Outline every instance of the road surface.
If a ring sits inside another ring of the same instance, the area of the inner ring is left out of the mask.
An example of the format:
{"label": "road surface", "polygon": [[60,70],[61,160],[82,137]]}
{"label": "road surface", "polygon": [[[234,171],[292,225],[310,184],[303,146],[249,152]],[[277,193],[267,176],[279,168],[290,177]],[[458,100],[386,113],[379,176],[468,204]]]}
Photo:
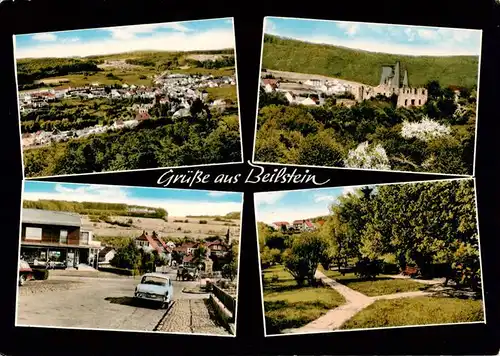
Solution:
{"label": "road surface", "polygon": [[[182,293],[183,288],[194,288],[200,282],[175,281],[175,274],[170,272],[173,282],[175,303],[167,312],[154,305],[134,301],[132,297],[136,286],[138,282],[138,278],[105,278],[57,276],[47,281],[27,282],[31,283],[46,283],[53,280],[64,281],[69,283],[73,282],[73,287],[68,289],[42,290],[42,292],[30,294],[20,293],[18,301],[17,326],[43,326],[140,331],[159,331],[188,333],[229,334],[211,318],[210,311],[206,302],[209,294]],[[74,287],[75,280],[79,282],[78,287]]]}

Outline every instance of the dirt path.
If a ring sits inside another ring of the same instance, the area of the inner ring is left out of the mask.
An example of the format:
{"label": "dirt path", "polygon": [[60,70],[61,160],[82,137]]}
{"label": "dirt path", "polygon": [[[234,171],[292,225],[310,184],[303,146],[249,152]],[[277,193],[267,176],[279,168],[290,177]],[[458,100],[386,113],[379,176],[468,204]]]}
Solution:
{"label": "dirt path", "polygon": [[[315,275],[316,278],[321,279],[324,284],[329,286],[337,291],[346,299],[346,303],[336,308],[329,311],[324,315],[300,328],[283,330],[283,333],[318,333],[331,331],[339,329],[341,326],[355,315],[378,300],[387,299],[394,299],[427,296],[432,295],[432,292],[419,291],[398,293],[373,297],[369,297],[348,287],[337,282],[318,270]],[[436,283],[427,283],[431,285]]]}

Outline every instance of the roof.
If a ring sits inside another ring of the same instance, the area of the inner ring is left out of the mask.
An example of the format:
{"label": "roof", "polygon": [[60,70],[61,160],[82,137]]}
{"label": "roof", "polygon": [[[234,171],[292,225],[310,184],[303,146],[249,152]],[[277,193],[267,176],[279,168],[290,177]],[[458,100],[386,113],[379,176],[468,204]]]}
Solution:
{"label": "roof", "polygon": [[99,256],[101,257],[105,257],[105,255],[111,251],[112,251],[116,250],[112,247],[105,247],[100,251],[99,252]]}
{"label": "roof", "polygon": [[23,209],[22,214],[22,223],[53,225],[65,226],[80,227],[82,226],[80,215],[72,213],[57,211],[46,210],[38,209]]}
{"label": "roof", "polygon": [[269,84],[272,85],[276,85],[278,81],[277,80],[277,79],[266,78],[262,80],[263,84],[265,85]]}
{"label": "roof", "polygon": [[281,225],[279,226],[284,225],[289,225],[289,223],[287,222],[273,222],[274,225]]}
{"label": "roof", "polygon": [[318,220],[317,223],[317,224],[321,226],[326,222],[323,220]]}
{"label": "roof", "polygon": [[294,220],[293,223],[294,224],[300,224],[304,223],[304,220],[302,219],[298,220]]}
{"label": "roof", "polygon": [[308,227],[314,227],[314,226],[311,222],[310,220],[306,220],[305,223]]}
{"label": "roof", "polygon": [[183,263],[190,262],[193,260],[193,256],[191,255],[186,255],[188,256],[184,256],[183,259]]}
{"label": "roof", "polygon": [[142,276],[143,277],[153,277],[166,279],[170,279],[170,278],[167,274],[152,272],[151,273],[147,273]]}

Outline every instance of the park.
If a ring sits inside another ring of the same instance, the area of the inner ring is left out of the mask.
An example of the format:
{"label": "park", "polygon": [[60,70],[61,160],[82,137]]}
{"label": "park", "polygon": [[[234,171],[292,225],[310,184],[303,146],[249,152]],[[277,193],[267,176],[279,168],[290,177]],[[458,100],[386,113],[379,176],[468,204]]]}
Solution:
{"label": "park", "polygon": [[361,187],[341,196],[329,206],[330,215],[317,218],[322,222],[316,229],[297,233],[286,228],[274,229],[262,222],[258,223],[266,335],[297,333],[311,333],[360,329],[478,322],[484,321],[480,258],[474,187],[473,179],[452,180]]}

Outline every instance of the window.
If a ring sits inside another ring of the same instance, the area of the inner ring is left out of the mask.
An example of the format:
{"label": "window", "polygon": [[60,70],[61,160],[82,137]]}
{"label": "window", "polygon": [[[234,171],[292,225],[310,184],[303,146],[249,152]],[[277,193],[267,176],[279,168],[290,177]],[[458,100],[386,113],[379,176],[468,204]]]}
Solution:
{"label": "window", "polygon": [[68,243],[67,242],[68,232],[67,230],[60,230],[60,236],[59,243],[64,244]]}
{"label": "window", "polygon": [[404,106],[407,106],[408,101],[409,100],[405,99]]}
{"label": "window", "polygon": [[414,106],[415,104],[415,99],[412,99],[411,101],[411,105]]}
{"label": "window", "polygon": [[419,99],[418,104],[421,105],[421,99]]}
{"label": "window", "polygon": [[41,241],[42,239],[42,228],[40,228],[26,227],[25,236],[26,239],[29,240],[37,240]]}
{"label": "window", "polygon": [[83,244],[88,244],[89,242],[89,232],[81,232],[80,235],[80,243]]}

